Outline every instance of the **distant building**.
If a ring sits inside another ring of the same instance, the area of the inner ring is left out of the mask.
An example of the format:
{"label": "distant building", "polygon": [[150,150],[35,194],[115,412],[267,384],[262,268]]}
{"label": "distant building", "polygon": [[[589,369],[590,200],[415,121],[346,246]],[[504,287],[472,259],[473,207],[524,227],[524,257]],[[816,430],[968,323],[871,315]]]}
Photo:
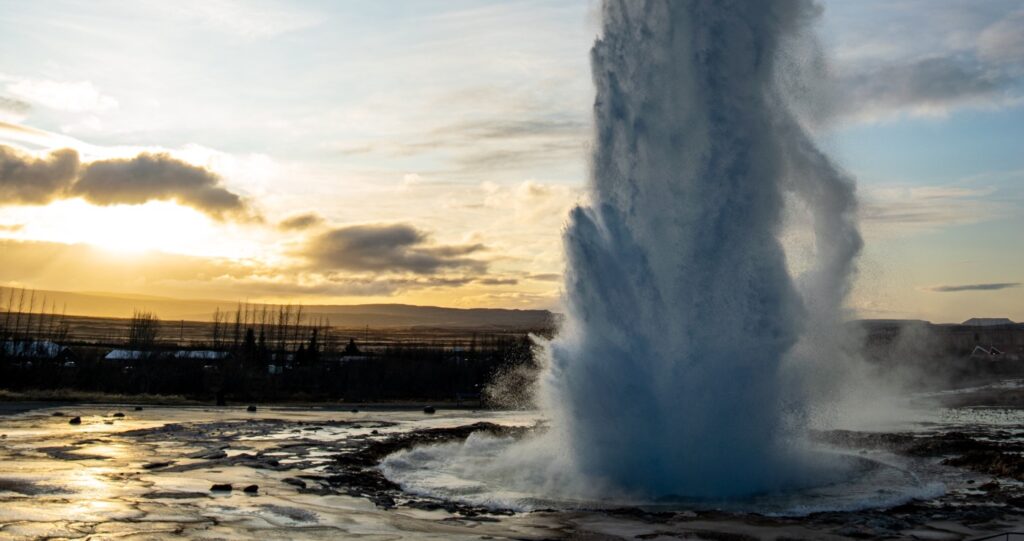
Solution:
{"label": "distant building", "polygon": [[969,326],[987,326],[1010,325],[1016,324],[1011,320],[1007,318],[970,318],[962,323],[962,325]]}
{"label": "distant building", "polygon": [[63,362],[72,362],[76,359],[74,353],[68,348],[49,340],[19,340],[3,342],[2,347],[3,355],[6,357],[24,359],[55,360]]}
{"label": "distant building", "polygon": [[174,352],[173,356],[175,359],[194,360],[202,360],[209,361],[222,360],[228,357],[228,352],[208,350],[198,350],[196,351],[186,350]]}
{"label": "distant building", "polygon": [[104,360],[111,361],[133,361],[150,358],[156,355],[150,351],[119,349],[112,350],[104,356]]}

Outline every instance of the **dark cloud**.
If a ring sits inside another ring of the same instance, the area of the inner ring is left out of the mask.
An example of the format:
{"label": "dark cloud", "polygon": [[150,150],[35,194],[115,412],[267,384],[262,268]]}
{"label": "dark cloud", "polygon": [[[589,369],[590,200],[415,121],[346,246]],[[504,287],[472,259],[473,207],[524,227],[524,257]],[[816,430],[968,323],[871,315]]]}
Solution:
{"label": "dark cloud", "polygon": [[297,230],[305,230],[322,224],[324,220],[322,216],[312,212],[292,216],[281,221],[278,225],[279,229],[290,231]]}
{"label": "dark cloud", "polygon": [[42,158],[37,158],[8,146],[0,145],[0,203],[42,204],[63,196],[73,183],[79,168],[78,153],[70,149],[57,150]]}
{"label": "dark cloud", "polygon": [[431,243],[428,234],[407,224],[381,224],[348,226],[331,230],[312,238],[307,245],[303,254],[314,265],[324,271],[335,270],[386,272],[409,272],[417,274],[433,274],[443,270],[459,269],[481,272],[487,269],[485,263],[467,256],[484,249],[481,244],[463,245],[438,245]]}
{"label": "dark cloud", "polygon": [[951,285],[939,286],[928,288],[929,291],[938,292],[951,292],[974,291],[992,291],[1019,287],[1021,283],[983,283],[981,284]]}
{"label": "dark cloud", "polygon": [[153,200],[171,200],[197,209],[221,220],[229,216],[248,219],[257,217],[243,198],[224,187],[220,177],[207,169],[178,160],[165,153],[143,153],[131,158],[100,160],[81,165],[78,153],[72,149],[54,150],[45,157],[37,158],[12,147],[0,145],[0,203],[43,204],[60,198],[81,197],[96,205],[140,204]]}
{"label": "dark cloud", "polygon": [[538,281],[545,281],[554,282],[559,281],[563,278],[561,274],[553,273],[538,273],[536,274],[530,274],[525,277],[528,279]]}
{"label": "dark cloud", "polygon": [[83,166],[79,179],[72,189],[72,194],[81,196],[91,203],[102,205],[125,204],[141,204],[151,200],[174,200],[181,204],[193,207],[217,218],[222,218],[229,214],[240,216],[247,210],[247,204],[242,198],[224,187],[219,176],[208,170],[174,158],[165,153],[143,153],[131,158],[95,161]]}
{"label": "dark cloud", "polygon": [[518,284],[518,280],[511,278],[484,278],[474,281],[477,283],[483,285],[514,285]]}

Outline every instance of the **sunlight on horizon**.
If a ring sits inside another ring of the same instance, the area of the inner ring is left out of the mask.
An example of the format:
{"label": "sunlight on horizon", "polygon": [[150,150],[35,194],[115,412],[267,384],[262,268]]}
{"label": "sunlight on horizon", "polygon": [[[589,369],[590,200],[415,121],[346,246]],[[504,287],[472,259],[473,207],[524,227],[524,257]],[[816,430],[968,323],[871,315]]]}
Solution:
{"label": "sunlight on horizon", "polygon": [[158,252],[192,256],[237,259],[261,257],[265,249],[243,225],[219,223],[196,210],[169,201],[152,201],[139,205],[96,206],[77,198],[52,202],[39,207],[7,207],[0,215],[0,222],[25,225],[15,231],[6,233],[5,237],[19,240],[56,242],[68,244],[86,244],[124,256]]}

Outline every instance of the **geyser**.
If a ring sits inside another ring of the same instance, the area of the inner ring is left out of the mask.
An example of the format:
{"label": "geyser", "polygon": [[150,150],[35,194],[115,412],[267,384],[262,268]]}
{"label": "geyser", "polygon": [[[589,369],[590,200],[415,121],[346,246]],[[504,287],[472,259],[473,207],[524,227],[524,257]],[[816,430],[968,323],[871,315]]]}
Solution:
{"label": "geyser", "polygon": [[[862,245],[855,222],[854,187],[813,144],[797,114],[795,89],[807,90],[806,70],[816,65],[814,42],[808,28],[819,10],[809,0],[605,0],[602,32],[592,50],[595,134],[589,204],[573,209],[564,237],[567,268],[565,281],[566,321],[556,338],[545,346],[548,363],[539,383],[540,404],[551,425],[547,433],[499,452],[500,444],[476,439],[457,449],[420,450],[384,463],[399,478],[423,465],[461,480],[455,496],[494,494],[494,490],[567,500],[723,499],[798,488],[837,480],[797,444],[810,402],[807,379],[824,384],[823,367],[842,355],[842,309],[855,256]],[[811,254],[798,273],[791,274],[781,236],[788,201],[796,201],[805,213]],[[413,472],[405,485],[431,492],[445,483],[426,484]]]}
{"label": "geyser", "polygon": [[[574,209],[565,235],[567,323],[549,347],[550,365],[541,389],[553,430],[577,474],[596,485],[654,496],[720,497],[749,494],[801,482],[799,464],[790,445],[805,405],[801,389],[784,386],[783,365],[801,352],[821,352],[815,343],[829,338],[838,325],[852,260],[861,245],[853,219],[855,201],[852,186],[813,145],[792,112],[789,90],[795,64],[786,54],[808,51],[806,27],[817,11],[810,1],[607,1],[603,7],[603,31],[592,51],[593,78],[597,89],[590,206]],[[790,275],[780,238],[787,191],[801,197],[811,210],[816,260],[796,279]]]}

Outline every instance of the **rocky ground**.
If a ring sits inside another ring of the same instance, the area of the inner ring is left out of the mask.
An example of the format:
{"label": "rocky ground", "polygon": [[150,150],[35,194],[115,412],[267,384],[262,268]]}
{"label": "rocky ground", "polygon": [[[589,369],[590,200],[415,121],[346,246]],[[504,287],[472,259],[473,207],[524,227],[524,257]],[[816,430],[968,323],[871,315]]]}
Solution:
{"label": "rocky ground", "polygon": [[946,489],[940,497],[908,502],[891,509],[817,513],[795,518],[708,510],[664,511],[638,508],[547,510],[526,513],[461,504],[408,494],[381,474],[376,465],[389,454],[419,445],[460,440],[477,431],[516,437],[527,434],[538,421],[533,414],[397,411],[266,410],[181,408],[86,407],[45,408],[0,418],[0,539],[148,539],[185,536],[198,539],[298,538],[445,539],[831,539],[870,538],[970,539],[985,534],[1024,529],[1024,438],[1018,424],[1024,415],[1003,410],[994,422],[963,414],[913,430],[888,432],[829,431],[813,434],[820,443],[864,453],[887,453],[913,461],[942,479]]}

